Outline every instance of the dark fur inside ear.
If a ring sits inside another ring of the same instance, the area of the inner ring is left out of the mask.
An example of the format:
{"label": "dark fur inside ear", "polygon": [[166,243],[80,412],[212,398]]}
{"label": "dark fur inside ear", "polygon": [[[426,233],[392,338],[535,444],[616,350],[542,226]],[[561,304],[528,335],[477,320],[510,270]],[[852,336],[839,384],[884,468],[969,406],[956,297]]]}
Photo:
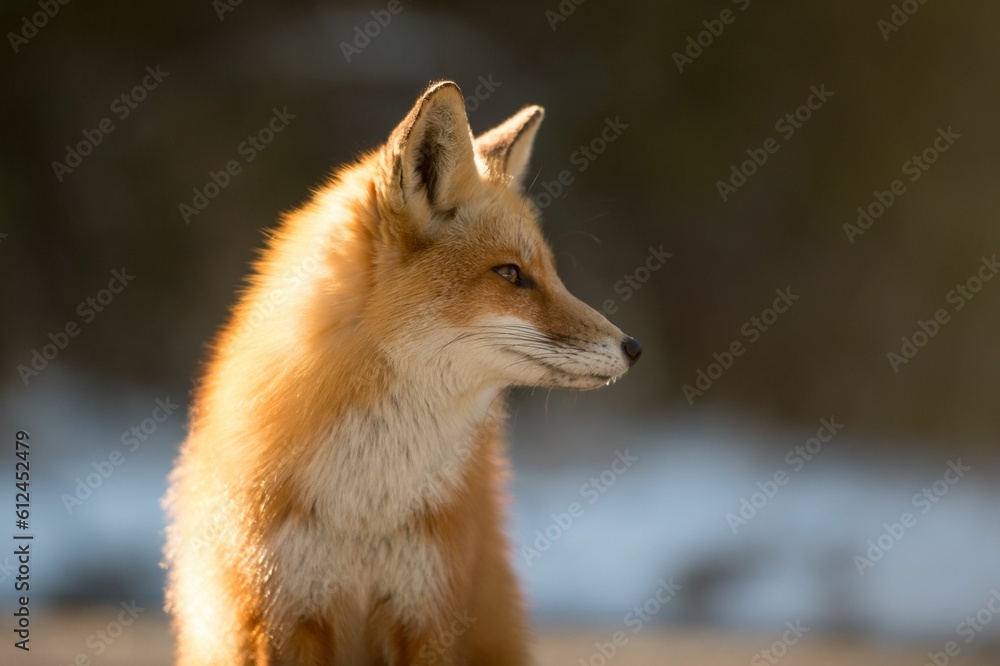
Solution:
{"label": "dark fur inside ear", "polygon": [[439,178],[438,163],[441,158],[441,148],[439,144],[432,140],[423,137],[416,151],[414,168],[419,177],[419,184],[425,188],[429,203],[434,207],[438,194],[437,190]]}

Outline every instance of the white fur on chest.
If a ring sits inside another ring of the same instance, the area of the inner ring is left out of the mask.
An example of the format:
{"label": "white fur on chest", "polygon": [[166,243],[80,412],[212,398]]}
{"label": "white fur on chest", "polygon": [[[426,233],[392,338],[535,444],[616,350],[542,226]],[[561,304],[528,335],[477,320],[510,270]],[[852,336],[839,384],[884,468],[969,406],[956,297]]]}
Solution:
{"label": "white fur on chest", "polygon": [[411,519],[416,511],[441,506],[461,483],[467,461],[472,457],[477,430],[483,423],[496,392],[482,392],[461,403],[440,404],[433,392],[410,391],[387,396],[379,409],[350,411],[316,446],[316,454],[297,479],[304,500],[313,510],[310,522],[288,521],[276,533],[269,547],[276,559],[277,594],[275,611],[286,618],[324,612],[334,597],[348,598],[363,611],[370,599],[391,595],[396,612],[412,612],[414,619],[429,599],[439,598],[445,575],[443,558],[433,545],[414,531]]}

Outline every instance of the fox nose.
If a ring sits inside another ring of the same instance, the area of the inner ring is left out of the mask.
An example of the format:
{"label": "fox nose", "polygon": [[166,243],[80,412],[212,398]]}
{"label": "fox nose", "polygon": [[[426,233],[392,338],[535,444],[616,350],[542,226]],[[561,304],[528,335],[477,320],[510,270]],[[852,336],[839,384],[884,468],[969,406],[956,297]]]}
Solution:
{"label": "fox nose", "polygon": [[641,356],[643,350],[640,342],[633,338],[627,336],[622,344],[622,348],[629,361],[630,366],[635,364]]}

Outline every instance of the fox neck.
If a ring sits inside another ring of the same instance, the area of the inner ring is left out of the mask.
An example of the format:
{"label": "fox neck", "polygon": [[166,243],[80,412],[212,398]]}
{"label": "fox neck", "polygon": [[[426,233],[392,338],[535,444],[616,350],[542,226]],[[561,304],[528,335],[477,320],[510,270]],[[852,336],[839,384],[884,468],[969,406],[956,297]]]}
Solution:
{"label": "fox neck", "polygon": [[438,509],[453,500],[465,481],[468,465],[483,442],[484,434],[496,431],[504,415],[500,389],[478,385],[442,367],[428,367],[419,372],[400,367],[389,384],[382,387],[375,401],[348,407],[316,450],[315,458],[305,470],[304,487],[312,490],[312,500],[325,524],[338,530],[386,533],[399,528],[416,512]]}

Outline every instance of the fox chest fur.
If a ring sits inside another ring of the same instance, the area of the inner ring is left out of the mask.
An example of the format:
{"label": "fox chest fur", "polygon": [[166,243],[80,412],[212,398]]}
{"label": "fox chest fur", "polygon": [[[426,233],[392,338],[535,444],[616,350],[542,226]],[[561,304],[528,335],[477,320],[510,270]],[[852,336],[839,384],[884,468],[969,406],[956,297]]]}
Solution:
{"label": "fox chest fur", "polygon": [[460,404],[435,404],[436,386],[409,385],[392,392],[376,408],[350,411],[316,442],[312,456],[293,480],[297,510],[291,511],[272,535],[269,548],[276,561],[298,563],[279,570],[274,586],[280,593],[280,613],[285,616],[328,615],[334,598],[355,606],[362,612],[370,610],[372,600],[392,596],[400,611],[416,621],[422,610],[447,589],[447,556],[432,536],[418,526],[422,516],[433,516],[469,492],[474,458],[482,456],[489,437],[496,435],[501,409],[489,410],[498,395],[485,390]]}

